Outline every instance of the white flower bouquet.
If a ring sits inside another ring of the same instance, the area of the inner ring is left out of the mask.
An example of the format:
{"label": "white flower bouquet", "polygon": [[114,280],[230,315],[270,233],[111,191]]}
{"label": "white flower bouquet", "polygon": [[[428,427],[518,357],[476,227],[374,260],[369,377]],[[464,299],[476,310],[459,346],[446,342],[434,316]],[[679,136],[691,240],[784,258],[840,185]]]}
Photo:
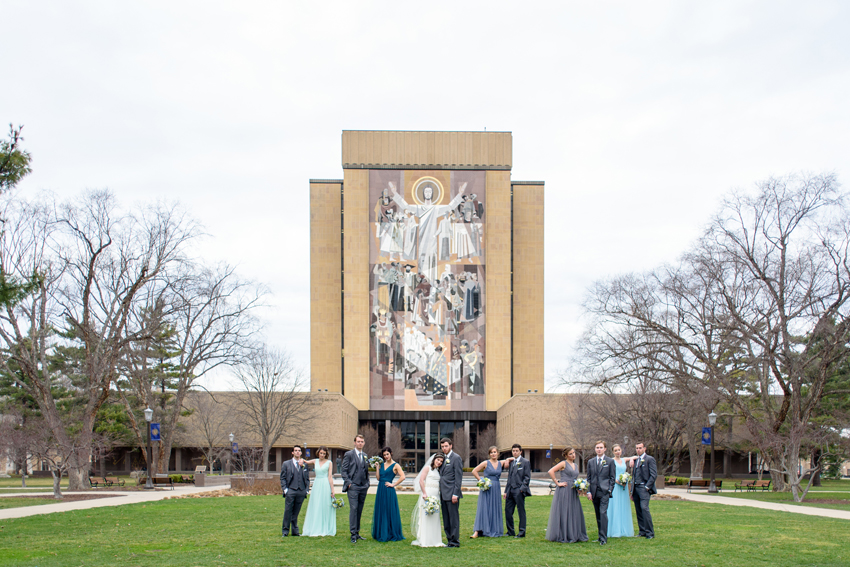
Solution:
{"label": "white flower bouquet", "polygon": [[345,503],[343,499],[341,498],[335,498],[333,499],[332,500],[332,505],[334,509],[339,509],[344,507]]}
{"label": "white flower bouquet", "polygon": [[432,515],[437,512],[440,508],[440,504],[438,498],[434,496],[430,496],[425,498],[423,502],[423,508],[427,516],[428,515]]}
{"label": "white flower bouquet", "polygon": [[481,492],[486,491],[490,489],[491,487],[491,480],[488,478],[482,478],[477,482],[477,486]]}
{"label": "white flower bouquet", "polygon": [[589,486],[587,480],[579,478],[574,481],[573,487],[580,492],[586,492]]}
{"label": "white flower bouquet", "polygon": [[618,482],[625,487],[631,481],[632,477],[628,472],[624,472],[618,476]]}
{"label": "white flower bouquet", "polygon": [[383,463],[383,458],[382,458],[378,456],[374,456],[370,458],[369,457],[368,461],[370,468],[377,469],[380,464]]}

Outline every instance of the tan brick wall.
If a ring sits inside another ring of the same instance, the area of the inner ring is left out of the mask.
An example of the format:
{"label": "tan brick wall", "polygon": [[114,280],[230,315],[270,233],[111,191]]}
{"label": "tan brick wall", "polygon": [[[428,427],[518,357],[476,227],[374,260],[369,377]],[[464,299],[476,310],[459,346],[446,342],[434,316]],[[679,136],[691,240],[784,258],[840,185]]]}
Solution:
{"label": "tan brick wall", "polygon": [[341,245],[342,231],[341,211],[342,183],[310,183],[310,245],[311,327],[311,390],[327,388],[331,392],[341,393],[342,353],[342,308],[341,285],[342,255]]}
{"label": "tan brick wall", "polygon": [[486,407],[488,411],[495,411],[511,397],[511,202],[510,171],[486,171],[485,249],[486,253],[486,351],[485,355]]}
{"label": "tan brick wall", "polygon": [[513,443],[519,443],[526,449],[548,449],[551,443],[556,448],[562,448],[571,441],[572,436],[566,416],[569,394],[517,394],[497,410],[497,444],[501,451],[508,451]]}
{"label": "tan brick wall", "polygon": [[343,311],[344,323],[344,394],[359,410],[369,410],[369,248],[370,242],[368,185],[369,187],[369,171],[346,169],[344,173],[343,225],[344,233],[344,275]]}
{"label": "tan brick wall", "polygon": [[544,382],[544,244],[544,185],[513,185],[513,366],[514,394],[525,393],[529,390],[543,392]]}
{"label": "tan brick wall", "polygon": [[510,170],[512,162],[512,136],[510,132],[440,132],[386,131],[342,131],[342,158],[343,168],[382,168],[405,169],[409,168],[480,169],[494,168]]}

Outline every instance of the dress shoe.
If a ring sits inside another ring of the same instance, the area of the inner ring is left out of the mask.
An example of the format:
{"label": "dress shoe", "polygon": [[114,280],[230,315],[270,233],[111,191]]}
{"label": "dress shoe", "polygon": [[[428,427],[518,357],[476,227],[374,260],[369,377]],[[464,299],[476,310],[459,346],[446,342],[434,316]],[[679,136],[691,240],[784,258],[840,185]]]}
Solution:
{"label": "dress shoe", "polygon": [[300,533],[293,533],[292,536],[297,537],[301,536],[300,535]]}
{"label": "dress shoe", "polygon": [[351,536],[351,543],[357,543],[357,537],[355,536]]}
{"label": "dress shoe", "polygon": [[654,539],[654,536],[652,535],[648,535],[644,537],[647,539]]}
{"label": "dress shoe", "polygon": [[282,533],[282,537],[286,537],[289,535],[286,533]]}
{"label": "dress shoe", "polygon": [[517,538],[524,538],[525,536],[525,534],[519,534],[513,537]]}
{"label": "dress shoe", "polygon": [[600,546],[602,546],[606,545],[606,541],[599,541]]}
{"label": "dress shoe", "polygon": [[366,538],[358,534],[355,536],[357,540],[365,540]]}

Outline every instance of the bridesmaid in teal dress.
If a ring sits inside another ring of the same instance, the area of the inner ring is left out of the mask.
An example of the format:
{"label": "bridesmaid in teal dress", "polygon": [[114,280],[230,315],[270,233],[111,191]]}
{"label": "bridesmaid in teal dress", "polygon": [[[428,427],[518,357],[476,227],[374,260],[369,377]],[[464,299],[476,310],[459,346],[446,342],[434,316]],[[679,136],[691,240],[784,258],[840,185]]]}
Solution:
{"label": "bridesmaid in teal dress", "polygon": [[305,462],[314,465],[315,477],[310,495],[304,524],[301,532],[301,536],[336,536],[336,514],[332,504],[335,494],[333,483],[333,465],[329,458],[329,450],[325,447],[320,447],[317,452],[318,459]]}
{"label": "bridesmaid in teal dress", "polygon": [[618,445],[613,445],[613,451],[616,465],[615,478],[617,482],[610,500],[608,510],[608,537],[634,537],[634,532],[628,486],[620,483],[618,479],[622,473],[629,471],[628,463],[622,459],[622,448]]}
{"label": "bridesmaid in teal dress", "polygon": [[[392,460],[392,450],[388,447],[384,447],[382,454],[384,462],[376,468],[376,477],[378,481],[372,524],[372,536],[374,540],[383,542],[390,541],[400,541],[405,539],[403,535],[398,501],[395,488],[399,484],[404,481],[405,475],[400,465]],[[400,478],[395,482],[396,475]]]}

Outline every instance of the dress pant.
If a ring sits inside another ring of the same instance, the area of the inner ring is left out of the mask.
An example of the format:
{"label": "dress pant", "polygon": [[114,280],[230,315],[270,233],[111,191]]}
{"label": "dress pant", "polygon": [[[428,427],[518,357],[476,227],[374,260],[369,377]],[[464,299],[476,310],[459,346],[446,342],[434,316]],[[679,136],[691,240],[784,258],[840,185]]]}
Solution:
{"label": "dress pant", "polygon": [[607,513],[610,495],[607,492],[600,490],[593,496],[592,500],[596,517],[598,532],[598,538],[600,542],[607,542],[607,536],[608,524],[609,522]]}
{"label": "dress pant", "polygon": [[444,529],[447,539],[447,545],[451,547],[459,547],[459,503],[454,503],[450,500],[441,500],[441,507]]}
{"label": "dress pant", "polygon": [[[509,536],[519,535],[521,536],[525,535],[526,529],[525,495],[522,493],[520,488],[510,488],[506,488],[505,511],[507,534]],[[513,513],[515,509],[518,511],[519,519],[519,532],[515,534]]]}
{"label": "dress pant", "polygon": [[359,535],[361,517],[368,489],[368,485],[364,486],[360,486],[350,485],[347,491],[349,503],[349,514],[350,532],[352,536]]}
{"label": "dress pant", "polygon": [[654,531],[653,524],[649,508],[649,501],[651,496],[645,486],[635,486],[633,490],[633,499],[639,530],[639,536],[650,536],[654,537]]}
{"label": "dress pant", "polygon": [[285,512],[283,517],[282,530],[282,535],[287,536],[290,532],[294,535],[299,535],[298,520],[298,516],[306,496],[306,489],[289,489],[285,497]]}

